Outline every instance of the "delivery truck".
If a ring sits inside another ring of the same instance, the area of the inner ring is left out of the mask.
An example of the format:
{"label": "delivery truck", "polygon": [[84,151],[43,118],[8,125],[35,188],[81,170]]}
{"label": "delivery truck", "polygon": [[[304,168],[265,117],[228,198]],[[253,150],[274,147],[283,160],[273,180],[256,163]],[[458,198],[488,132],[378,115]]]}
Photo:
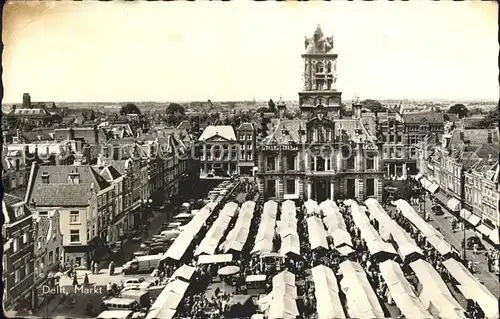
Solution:
{"label": "delivery truck", "polygon": [[123,274],[129,274],[147,272],[152,272],[156,268],[157,268],[163,255],[162,253],[155,255],[138,256],[124,264],[122,270]]}

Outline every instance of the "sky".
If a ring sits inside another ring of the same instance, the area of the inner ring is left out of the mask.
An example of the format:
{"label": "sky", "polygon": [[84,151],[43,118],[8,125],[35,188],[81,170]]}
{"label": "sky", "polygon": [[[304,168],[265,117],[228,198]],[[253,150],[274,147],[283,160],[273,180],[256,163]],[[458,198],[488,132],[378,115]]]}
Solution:
{"label": "sky", "polygon": [[434,2],[426,1],[398,2],[362,2],[256,3],[242,0],[229,3],[205,2],[83,2],[13,3],[5,5],[3,25],[3,67],[4,103],[19,103],[24,92],[29,92],[33,101],[99,102],[150,101],[262,100],[273,99],[297,100],[302,84],[304,38],[312,35],[319,23],[325,34],[334,36],[335,50],[338,54],[337,70],[338,74],[337,87],[344,99],[352,99],[356,93],[362,99],[465,99],[498,100],[498,30],[496,2]]}

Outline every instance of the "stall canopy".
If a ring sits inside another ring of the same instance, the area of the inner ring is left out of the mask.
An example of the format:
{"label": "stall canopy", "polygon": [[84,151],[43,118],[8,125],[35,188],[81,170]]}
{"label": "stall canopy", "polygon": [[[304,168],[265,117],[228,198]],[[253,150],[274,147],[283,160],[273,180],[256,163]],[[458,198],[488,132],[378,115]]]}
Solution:
{"label": "stall canopy", "polygon": [[388,288],[393,299],[403,315],[407,318],[431,318],[431,315],[417,297],[414,292],[413,288],[406,278],[398,263],[391,260],[387,260],[379,264],[379,268],[382,276]]}
{"label": "stall canopy", "polygon": [[275,234],[276,218],[277,213],[278,205],[275,201],[269,200],[264,205],[261,220],[255,240],[254,248],[252,249],[251,253],[265,254],[269,253],[273,251],[273,239]]}
{"label": "stall canopy", "polygon": [[452,258],[451,258],[443,262],[444,267],[448,270],[449,273],[458,283],[457,287],[466,299],[474,300],[481,308],[487,319],[499,318],[498,299],[483,285],[476,279],[462,263]]}
{"label": "stall canopy", "polygon": [[377,297],[371,286],[361,265],[355,262],[349,261],[345,261],[340,264],[340,270],[343,276],[340,285],[346,297],[346,306],[349,318],[384,318],[385,316]]}
{"label": "stall canopy", "polygon": [[421,185],[428,191],[433,194],[436,193],[439,188],[439,184],[436,183],[431,181],[424,177],[420,179],[420,181]]}
{"label": "stall canopy", "polygon": [[311,269],[315,290],[315,295],[317,302],[317,310],[318,318],[346,318],[339,295],[339,290],[337,281],[332,269],[323,265],[319,265]]}
{"label": "stall canopy", "polygon": [[460,212],[460,217],[468,222],[473,226],[475,227],[480,223],[481,219],[481,218],[466,209],[461,209]]}
{"label": "stall canopy", "polygon": [[228,234],[225,241],[221,244],[220,249],[226,253],[231,250],[240,252],[243,248],[247,241],[250,230],[251,222],[253,218],[256,204],[252,201],[248,201],[243,203],[239,212],[237,220],[232,230]]}
{"label": "stall canopy", "polygon": [[438,191],[439,187],[440,187],[438,183],[434,182],[432,182],[428,190],[430,193],[434,194]]}
{"label": "stall canopy", "polygon": [[212,213],[217,204],[213,202],[209,202],[196,214],[186,226],[180,234],[174,241],[162,258],[164,260],[169,258],[177,261],[181,259],[184,255],[187,249],[191,244],[194,237],[198,234],[205,223]]}
{"label": "stall canopy", "polygon": [[330,199],[329,199],[320,203],[319,208],[326,216],[327,212],[325,212],[325,209],[330,208],[337,208],[338,210],[338,207],[334,201]]}
{"label": "stall canopy", "polygon": [[438,272],[434,268],[431,264],[423,260],[418,260],[409,264],[419,281],[422,286],[422,290],[420,294],[419,298],[422,303],[428,310],[432,308],[437,310],[439,317],[453,319],[466,319],[465,311],[461,305],[456,301]]}
{"label": "stall canopy", "polygon": [[217,248],[234,216],[236,215],[238,208],[238,204],[234,202],[228,202],[220,212],[219,215],[211,227],[207,232],[205,236],[196,250],[194,255],[197,256],[203,254],[215,254]]}
{"label": "stall canopy", "polygon": [[315,216],[308,217],[306,220],[308,232],[308,236],[310,244],[312,249],[322,248],[327,250],[329,248],[326,236],[326,232],[324,228],[323,223],[321,219]]}
{"label": "stall canopy", "polygon": [[495,245],[499,245],[500,243],[499,232],[498,228],[497,228],[490,230],[490,235],[489,233],[488,237]]}
{"label": "stall canopy", "polygon": [[182,300],[189,286],[189,283],[179,280],[174,280],[166,285],[156,300],[150,308],[146,317],[146,319],[163,318],[173,318],[174,315],[178,306]]}
{"label": "stall canopy", "polygon": [[454,251],[451,245],[446,240],[443,235],[421,217],[415,211],[408,202],[402,199],[398,199],[395,203],[399,212],[411,223],[426,237],[427,242],[437,250],[442,256],[446,256]]}
{"label": "stall canopy", "polygon": [[449,210],[453,212],[458,212],[460,209],[460,205],[461,207],[460,201],[455,198],[451,198],[447,201],[447,205],[446,205]]}
{"label": "stall canopy", "polygon": [[196,268],[191,266],[185,265],[183,265],[175,271],[171,277],[172,278],[177,279],[175,278],[180,278],[184,279],[188,281],[191,280],[192,277],[196,269]]}
{"label": "stall canopy", "polygon": [[304,204],[304,205],[306,209],[306,213],[307,215],[311,215],[319,213],[319,207],[317,202],[311,199],[308,199]]}
{"label": "stall canopy", "polygon": [[295,275],[289,272],[285,271],[273,277],[272,282],[272,291],[258,302],[261,311],[266,312],[266,317],[276,319],[287,319],[295,318],[300,315],[296,302],[297,294],[295,280]]}
{"label": "stall canopy", "polygon": [[282,255],[295,254],[293,255],[300,256],[300,240],[298,235],[296,231],[291,229],[288,229],[288,233],[285,229],[280,235],[281,237],[281,246],[279,252]]}
{"label": "stall canopy", "polygon": [[423,252],[405,230],[400,227],[387,213],[377,200],[373,199],[369,199],[364,202],[368,208],[370,215],[370,219],[375,219],[379,224],[379,232],[385,241],[393,240],[397,248],[399,254],[404,260],[411,255],[417,254],[415,255],[423,256]]}
{"label": "stall canopy", "polygon": [[220,255],[200,255],[198,258],[198,264],[209,264],[226,263],[230,262],[234,259],[232,254],[222,254]]}
{"label": "stall canopy", "polygon": [[417,175],[413,178],[418,181],[419,180],[424,176],[420,171],[418,174],[417,172]]}
{"label": "stall canopy", "polygon": [[359,229],[361,234],[361,238],[365,240],[370,254],[374,257],[377,255],[397,255],[397,254],[394,248],[391,244],[384,242],[380,236],[370,223],[368,218],[364,211],[362,211],[360,206],[355,203],[350,205],[351,207],[351,213],[354,223]]}

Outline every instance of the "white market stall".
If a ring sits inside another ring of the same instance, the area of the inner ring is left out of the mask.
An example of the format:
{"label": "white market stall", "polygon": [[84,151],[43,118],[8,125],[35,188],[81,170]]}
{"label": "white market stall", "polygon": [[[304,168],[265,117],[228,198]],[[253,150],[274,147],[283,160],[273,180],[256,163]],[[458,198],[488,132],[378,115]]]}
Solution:
{"label": "white market stall", "polygon": [[387,260],[379,264],[379,268],[382,276],[396,305],[400,310],[403,315],[407,318],[431,318],[432,316],[427,310],[415,294],[411,285],[407,280],[399,264],[391,260]]}

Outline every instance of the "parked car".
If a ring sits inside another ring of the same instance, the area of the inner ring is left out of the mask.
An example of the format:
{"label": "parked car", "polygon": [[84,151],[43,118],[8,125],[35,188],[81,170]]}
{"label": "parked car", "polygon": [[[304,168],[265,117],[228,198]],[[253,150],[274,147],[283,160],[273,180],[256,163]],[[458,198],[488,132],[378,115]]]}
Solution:
{"label": "parked car", "polygon": [[432,210],[436,216],[439,216],[444,215],[444,212],[441,206],[437,205],[436,205],[432,207]]}
{"label": "parked car", "polygon": [[[474,244],[477,244],[478,250],[485,250],[485,247],[482,242],[480,238],[476,236],[472,236],[474,237],[468,237],[467,240],[467,249],[473,249]],[[464,241],[462,241],[462,248],[464,245]]]}
{"label": "parked car", "polygon": [[130,287],[137,287],[146,280],[142,277],[139,278],[132,278],[128,279],[123,282],[123,288]]}

